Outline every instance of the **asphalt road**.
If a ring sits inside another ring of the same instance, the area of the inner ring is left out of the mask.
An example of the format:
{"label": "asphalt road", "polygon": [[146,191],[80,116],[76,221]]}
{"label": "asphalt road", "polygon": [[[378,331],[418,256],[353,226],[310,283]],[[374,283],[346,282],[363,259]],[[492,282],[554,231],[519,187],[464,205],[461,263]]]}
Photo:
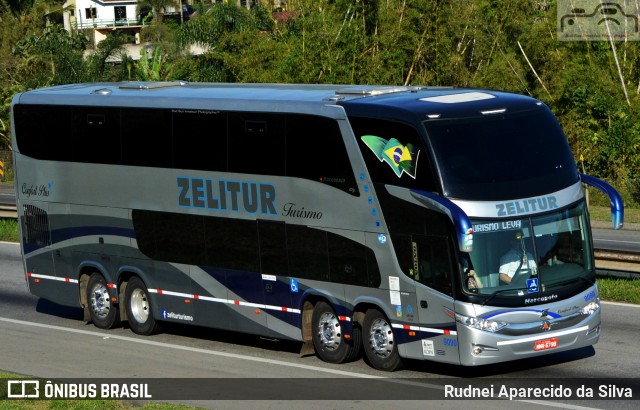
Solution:
{"label": "asphalt road", "polygon": [[[480,368],[465,368],[428,362],[407,362],[405,369],[391,374],[375,371],[362,360],[340,365],[325,364],[314,356],[300,357],[298,343],[267,340],[251,336],[200,328],[171,326],[164,333],[149,337],[137,336],[125,327],[104,331],[82,322],[80,309],[64,308],[30,295],[26,289],[19,248],[16,244],[0,243],[0,370],[50,379],[81,378],[86,382],[99,378],[116,378],[120,380],[155,378],[170,382],[168,389],[175,388],[187,378],[203,378],[198,382],[215,380],[212,389],[219,389],[217,394],[230,396],[233,400],[213,400],[195,401],[188,397],[180,397],[179,402],[208,408],[225,409],[261,408],[352,409],[424,408],[434,406],[446,409],[468,407],[472,402],[446,400],[429,402],[412,400],[418,382],[422,392],[442,390],[442,383],[461,383],[468,386],[480,386],[484,382],[509,387],[536,382],[559,384],[586,377],[608,385],[624,378],[637,378],[640,367],[640,356],[636,352],[640,326],[638,306],[605,303],[602,312],[602,335],[597,346],[570,352],[547,355],[539,358]],[[474,400],[473,407],[479,409],[525,409],[545,407],[627,409],[637,408],[639,387],[634,390],[635,400],[569,400],[553,398],[543,400]],[[366,398],[388,395],[390,399],[373,401]],[[273,400],[246,400],[267,397]]]}
{"label": "asphalt road", "polygon": [[640,229],[639,224],[627,224],[628,226],[620,230],[614,230],[610,228],[599,228],[602,224],[594,224],[592,231],[594,242],[595,249],[604,250],[619,251],[640,254]]}

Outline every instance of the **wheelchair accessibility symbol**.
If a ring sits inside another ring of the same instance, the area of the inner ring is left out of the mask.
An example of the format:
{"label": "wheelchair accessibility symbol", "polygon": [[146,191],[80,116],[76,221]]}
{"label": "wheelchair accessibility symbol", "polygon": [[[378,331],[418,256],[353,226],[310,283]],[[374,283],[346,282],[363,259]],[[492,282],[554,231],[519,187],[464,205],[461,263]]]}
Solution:
{"label": "wheelchair accessibility symbol", "polygon": [[300,292],[299,291],[298,282],[296,279],[290,279],[290,288],[291,292],[296,293]]}
{"label": "wheelchair accessibility symbol", "polygon": [[530,278],[532,279],[527,279],[526,284],[528,293],[534,293],[538,292],[538,279],[536,278]]}

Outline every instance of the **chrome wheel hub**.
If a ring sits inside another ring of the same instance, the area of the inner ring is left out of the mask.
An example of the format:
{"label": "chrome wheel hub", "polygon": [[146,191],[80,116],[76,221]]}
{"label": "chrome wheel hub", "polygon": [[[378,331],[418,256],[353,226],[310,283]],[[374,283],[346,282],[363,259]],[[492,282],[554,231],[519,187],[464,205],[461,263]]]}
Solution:
{"label": "chrome wheel hub", "polygon": [[326,312],[321,315],[317,330],[321,344],[329,350],[334,350],[339,347],[341,340],[341,326],[336,316],[332,313]]}

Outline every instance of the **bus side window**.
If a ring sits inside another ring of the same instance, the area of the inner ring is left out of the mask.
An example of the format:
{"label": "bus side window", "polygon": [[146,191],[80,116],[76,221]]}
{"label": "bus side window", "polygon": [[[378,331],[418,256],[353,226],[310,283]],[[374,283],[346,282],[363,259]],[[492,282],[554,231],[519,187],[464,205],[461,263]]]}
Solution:
{"label": "bus side window", "polygon": [[204,235],[207,266],[251,272],[260,272],[260,267],[258,237],[258,228],[255,221],[226,218],[210,217],[205,217],[205,231]]}
{"label": "bus side window", "polygon": [[251,113],[233,112],[228,114],[228,166],[229,172],[281,176],[285,176],[285,118],[284,114],[260,113]]}
{"label": "bus side window", "polygon": [[340,130],[336,121],[328,118],[310,115],[290,114],[287,117],[286,166],[286,176],[302,178],[318,182],[335,187],[354,196],[359,196],[359,190]]}
{"label": "bus side window", "polygon": [[[430,157],[420,134],[414,126],[405,123],[383,119],[366,117],[349,116],[349,120],[372,180],[376,183],[381,183],[401,186],[407,188],[415,188],[428,191],[439,191],[440,187],[431,165]],[[386,141],[396,140],[405,147],[409,144],[413,146],[416,153],[414,175],[410,175],[405,172],[398,174],[390,167],[388,162],[380,160],[362,138],[364,136],[374,136]]]}
{"label": "bus side window", "polygon": [[452,278],[451,249],[447,237],[435,237],[418,235],[414,235],[412,245],[416,250],[414,253],[414,262],[419,268],[419,275],[415,279],[419,282],[447,295],[452,296]]}
{"label": "bus side window", "polygon": [[286,229],[287,251],[288,255],[289,271],[291,276],[316,280],[329,280],[329,266],[327,237],[327,233],[321,230],[308,228],[304,226],[287,224]]}
{"label": "bus side window", "polygon": [[14,109],[14,115],[17,145],[20,152],[24,155],[37,159],[59,161],[70,161],[72,152],[70,134],[72,111],[68,106],[44,105],[33,105],[17,104]]}
{"label": "bus side window", "polygon": [[452,296],[452,278],[451,249],[447,237],[434,237],[422,235],[401,235],[397,234],[392,236],[392,240],[399,265],[404,273],[416,281],[445,294]]}
{"label": "bus side window", "polygon": [[121,108],[121,117],[122,159],[124,165],[172,168],[172,118],[170,110],[160,109]]}
{"label": "bus side window", "polygon": [[260,254],[260,272],[264,274],[288,276],[289,274],[287,259],[286,236],[286,227],[285,222],[258,220],[258,221],[259,248]]}
{"label": "bus side window", "polygon": [[366,252],[366,247],[352,240],[330,233],[329,236],[329,251],[330,273],[330,278],[332,282],[363,286],[368,286]]}
{"label": "bus side window", "polygon": [[214,111],[192,111],[185,110],[173,112],[173,168],[225,172],[227,168],[227,117],[225,113]]}
{"label": "bus side window", "polygon": [[72,143],[73,161],[88,163],[117,164],[121,164],[120,115],[120,109],[111,107],[89,107],[77,106],[73,108],[73,120],[71,129]]}

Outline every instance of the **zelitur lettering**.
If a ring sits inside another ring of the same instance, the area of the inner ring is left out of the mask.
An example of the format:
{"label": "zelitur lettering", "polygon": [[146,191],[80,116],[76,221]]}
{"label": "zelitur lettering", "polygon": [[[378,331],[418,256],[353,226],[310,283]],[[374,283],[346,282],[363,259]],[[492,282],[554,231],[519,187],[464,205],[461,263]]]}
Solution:
{"label": "zelitur lettering", "polygon": [[558,208],[556,196],[547,196],[545,197],[533,198],[529,199],[519,200],[496,204],[497,216],[502,217],[521,214],[528,214],[528,213],[544,211]]}
{"label": "zelitur lettering", "polygon": [[258,213],[273,215],[277,214],[275,203],[276,195],[275,188],[272,184],[250,182],[232,181],[185,177],[177,177],[178,201],[179,206],[199,208],[222,211],[227,210],[237,212]]}

